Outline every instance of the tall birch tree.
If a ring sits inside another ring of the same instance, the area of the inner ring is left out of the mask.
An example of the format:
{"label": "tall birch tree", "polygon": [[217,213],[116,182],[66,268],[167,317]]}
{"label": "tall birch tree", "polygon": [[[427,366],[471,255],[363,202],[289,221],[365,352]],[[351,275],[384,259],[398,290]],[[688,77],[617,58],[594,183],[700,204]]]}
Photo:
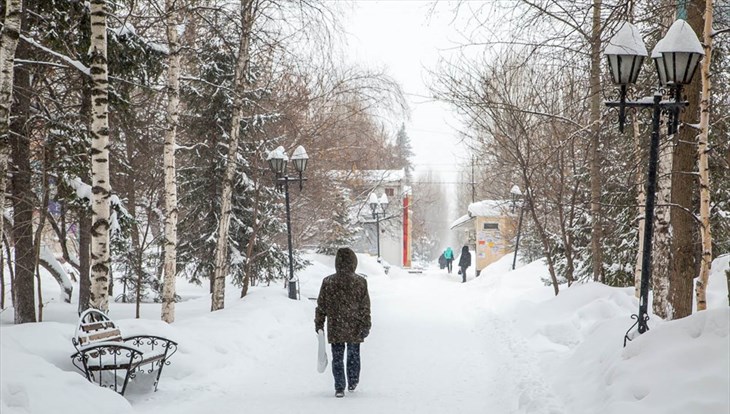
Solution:
{"label": "tall birch tree", "polygon": [[710,222],[710,188],[709,165],[709,148],[708,144],[711,90],[711,76],[710,69],[712,49],[713,31],[712,27],[713,21],[713,0],[706,0],[704,19],[703,38],[703,46],[705,54],[701,66],[702,93],[700,103],[700,133],[698,137],[698,162],[700,193],[700,218],[701,224],[700,229],[702,248],[699,277],[696,286],[697,311],[705,310],[707,306],[706,299],[706,291],[712,260],[712,238]]}
{"label": "tall birch tree", "polygon": [[[0,210],[4,210],[8,159],[10,154],[10,149],[8,133],[10,121],[9,117],[13,96],[13,70],[16,50],[20,34],[22,6],[22,0],[5,0],[5,11],[0,48]],[[4,232],[4,214],[0,214],[0,232]]]}
{"label": "tall birch tree", "polygon": [[[673,161],[672,150],[673,152],[672,137],[665,134],[664,130],[660,130],[660,144],[657,171],[656,205],[654,217],[654,230],[652,250],[652,310],[654,314],[664,319],[671,314],[668,302],[670,271],[673,252],[671,248],[672,233],[670,211],[671,202]],[[661,7],[665,14],[661,16],[661,27],[665,29],[671,26],[675,14],[667,12],[673,9],[672,0],[664,0]],[[666,30],[660,30],[661,38],[665,35]]]}
{"label": "tall birch tree", "polygon": [[180,11],[176,0],[166,0],[166,28],[169,52],[168,59],[167,90],[167,127],[164,145],[165,195],[165,207],[164,278],[162,300],[161,319],[166,322],[173,323],[175,316],[175,288],[177,249],[177,223],[178,217],[175,151],[179,109],[180,49],[178,27],[180,23]]}
{"label": "tall birch tree", "polygon": [[227,162],[222,187],[220,220],[219,220],[215,253],[211,311],[219,310],[224,308],[225,278],[228,268],[228,236],[231,214],[231,202],[234,174],[236,169],[240,130],[244,107],[244,96],[248,83],[248,72],[250,60],[250,53],[249,49],[251,39],[255,8],[258,0],[241,0],[241,34],[234,78],[234,95],[231,128],[228,143],[228,151]]}
{"label": "tall birch tree", "polygon": [[91,161],[92,183],[92,224],[90,305],[104,312],[108,311],[108,288],[110,281],[110,207],[109,202],[111,191],[109,179],[109,144],[108,99],[107,44],[107,17],[109,10],[106,0],[90,0],[91,28],[91,42],[89,50],[92,94],[91,117]]}

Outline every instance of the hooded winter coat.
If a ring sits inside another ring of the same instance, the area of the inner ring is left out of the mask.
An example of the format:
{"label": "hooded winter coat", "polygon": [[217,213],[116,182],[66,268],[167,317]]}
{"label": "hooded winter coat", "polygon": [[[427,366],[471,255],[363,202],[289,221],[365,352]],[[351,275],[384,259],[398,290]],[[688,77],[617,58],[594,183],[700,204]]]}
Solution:
{"label": "hooded winter coat", "polygon": [[315,312],[315,330],[324,329],[325,319],[327,320],[327,338],[329,343],[361,343],[368,334],[371,327],[370,302],[366,279],[356,274],[357,258],[354,252],[348,248],[342,248],[337,251],[335,262],[336,273],[326,277],[322,282]]}
{"label": "hooded winter coat", "polygon": [[463,269],[470,267],[471,263],[471,255],[467,246],[463,246],[459,262],[459,267]]}

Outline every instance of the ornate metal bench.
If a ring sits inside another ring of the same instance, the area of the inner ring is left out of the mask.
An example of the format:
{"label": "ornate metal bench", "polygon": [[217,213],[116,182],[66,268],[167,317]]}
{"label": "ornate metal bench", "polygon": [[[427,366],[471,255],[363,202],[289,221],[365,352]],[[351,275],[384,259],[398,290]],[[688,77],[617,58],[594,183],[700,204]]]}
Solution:
{"label": "ornate metal bench", "polygon": [[72,341],[77,350],[71,357],[74,365],[83,372],[89,381],[103,387],[110,388],[123,395],[130,380],[134,379],[140,372],[152,373],[157,370],[154,386],[156,392],[163,366],[171,364],[168,360],[177,350],[177,343],[163,337],[141,335],[124,338],[116,324],[106,315],[97,309],[88,309],[81,314],[76,334]]}

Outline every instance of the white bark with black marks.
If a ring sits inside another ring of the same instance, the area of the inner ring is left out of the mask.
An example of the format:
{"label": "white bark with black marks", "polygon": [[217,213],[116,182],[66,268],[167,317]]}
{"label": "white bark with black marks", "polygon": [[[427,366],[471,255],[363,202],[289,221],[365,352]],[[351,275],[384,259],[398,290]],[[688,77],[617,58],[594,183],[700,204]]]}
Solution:
{"label": "white bark with black marks", "polygon": [[700,229],[702,252],[699,275],[696,286],[696,292],[697,311],[707,309],[706,292],[712,261],[712,240],[710,220],[710,203],[711,199],[709,169],[709,154],[708,135],[710,111],[711,85],[711,75],[710,71],[712,48],[713,0],[706,0],[703,36],[703,46],[705,54],[701,67],[702,93],[700,103],[700,134],[698,138],[698,163],[700,191],[700,217],[701,225]]}
{"label": "white bark with black marks", "polygon": [[642,164],[641,155],[642,141],[640,135],[640,127],[636,112],[632,117],[633,133],[635,149],[635,163],[639,169],[636,175],[637,197],[637,207],[638,243],[635,267],[634,270],[635,297],[639,299],[640,295],[641,276],[643,272],[643,256],[646,196],[644,184],[645,180],[645,171],[641,168]]}
{"label": "white bark with black marks", "polygon": [[180,14],[175,0],[166,0],[166,13],[167,17],[166,26],[169,53],[168,58],[167,89],[167,127],[164,144],[165,198],[165,211],[164,272],[161,316],[162,320],[168,323],[174,322],[175,316],[175,296],[176,260],[178,208],[175,151],[179,109],[180,50],[178,28]]}
{"label": "white bark with black marks", "polygon": [[652,282],[653,296],[652,307],[653,313],[664,319],[671,318],[668,299],[669,291],[669,282],[672,257],[671,245],[672,231],[670,216],[671,192],[672,150],[671,140],[665,140],[664,144],[660,145],[659,162],[657,169],[657,200],[654,218],[655,220],[652,251]]}
{"label": "white bark with black marks", "polygon": [[249,48],[253,21],[253,9],[255,0],[241,0],[241,25],[242,29],[236,66],[234,82],[234,96],[232,112],[232,120],[230,136],[228,147],[227,163],[223,183],[221,201],[221,210],[214,261],[213,287],[211,305],[211,311],[219,310],[224,308],[225,283],[225,277],[228,270],[228,236],[231,214],[233,179],[236,167],[236,159],[238,150],[240,125],[243,116],[244,102],[243,95],[248,85],[248,71],[250,60]]}
{"label": "white bark with black marks", "polygon": [[104,312],[108,312],[108,292],[110,272],[110,208],[109,202],[111,191],[109,179],[109,145],[108,100],[107,41],[107,20],[108,8],[105,0],[90,0],[91,22],[91,43],[89,51],[91,63],[92,88],[91,125],[92,214],[91,273],[90,306]]}
{"label": "white bark with black marks", "polygon": [[[0,48],[0,208],[5,209],[5,193],[8,161],[10,154],[10,147],[8,134],[10,121],[9,116],[13,98],[14,70],[15,54],[20,33],[22,6],[22,0],[5,0],[5,11]],[[0,231],[4,232],[5,227],[3,222],[4,216],[0,213]]]}

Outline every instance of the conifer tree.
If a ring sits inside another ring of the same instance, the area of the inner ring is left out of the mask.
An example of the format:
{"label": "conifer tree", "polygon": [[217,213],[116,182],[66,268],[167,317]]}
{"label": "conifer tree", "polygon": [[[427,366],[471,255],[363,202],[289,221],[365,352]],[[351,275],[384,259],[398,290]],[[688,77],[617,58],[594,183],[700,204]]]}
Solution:
{"label": "conifer tree", "polygon": [[396,158],[398,168],[403,168],[406,175],[406,182],[409,183],[412,181],[413,166],[411,160],[414,154],[411,144],[410,138],[407,133],[403,123],[396,136],[395,148]]}
{"label": "conifer tree", "polygon": [[334,200],[331,207],[331,215],[326,221],[326,225],[319,245],[316,252],[329,255],[334,255],[339,248],[344,247],[351,246],[357,233],[357,229],[351,219],[348,207],[349,206],[347,192],[343,191],[335,190],[331,196]]}

